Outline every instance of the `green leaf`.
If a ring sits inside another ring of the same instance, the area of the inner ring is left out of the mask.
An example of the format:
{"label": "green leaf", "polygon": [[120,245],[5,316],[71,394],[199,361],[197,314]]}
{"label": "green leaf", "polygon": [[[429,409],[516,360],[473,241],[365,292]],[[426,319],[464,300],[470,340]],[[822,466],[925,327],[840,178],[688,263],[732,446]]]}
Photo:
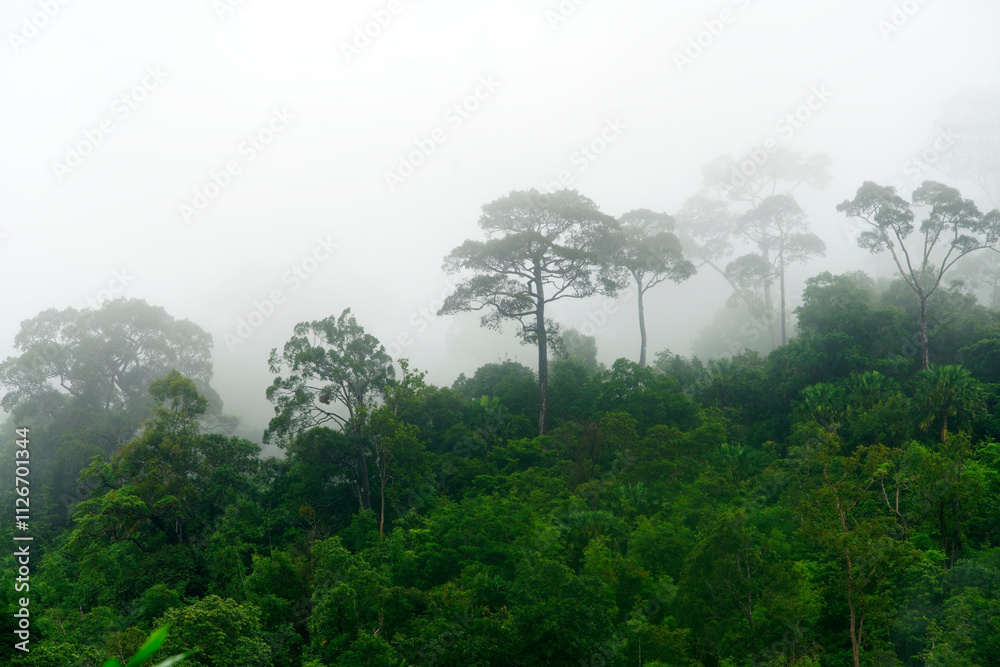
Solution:
{"label": "green leaf", "polygon": [[121,667],[121,665],[117,660],[113,659],[109,659],[101,666],[104,667]]}
{"label": "green leaf", "polygon": [[184,659],[189,656],[193,652],[185,652],[187,653],[179,654],[175,655],[161,662],[153,667],[169,667],[174,664]]}
{"label": "green leaf", "polygon": [[157,651],[166,639],[169,626],[163,626],[152,633],[128,663],[127,667],[139,667],[143,661]]}

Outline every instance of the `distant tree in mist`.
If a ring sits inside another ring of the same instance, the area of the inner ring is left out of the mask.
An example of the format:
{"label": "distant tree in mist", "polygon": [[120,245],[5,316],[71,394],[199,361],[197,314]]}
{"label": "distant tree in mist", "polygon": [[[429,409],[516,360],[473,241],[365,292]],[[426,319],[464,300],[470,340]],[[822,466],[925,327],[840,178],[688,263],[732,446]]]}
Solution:
{"label": "distant tree in mist", "polygon": [[35,438],[47,444],[32,456],[32,479],[39,489],[32,499],[38,516],[50,513],[55,526],[67,520],[66,509],[80,499],[78,472],[96,455],[109,458],[138,433],[142,421],[147,418],[156,402],[148,391],[150,384],[176,370],[192,380],[207,400],[207,410],[198,416],[201,426],[232,430],[236,419],[223,416],[220,396],[212,388],[211,335],[190,321],[173,319],[165,310],[137,299],[116,299],[96,309],[49,309],[23,322],[13,342],[18,354],[0,362],[0,406],[17,424],[30,424]]}
{"label": "distant tree in mist", "polygon": [[210,334],[188,320],[175,320],[163,308],[151,306],[144,301],[119,299],[105,303],[100,309],[49,309],[22,323],[13,345],[22,353],[0,363],[0,386],[7,390],[0,402],[0,407],[21,419],[42,417],[55,418],[61,409],[75,405],[95,412],[127,415],[139,421],[149,414],[153,401],[148,392],[149,382],[166,376],[173,368],[194,380],[214,404],[219,404],[218,396],[207,387],[212,375]]}
{"label": "distant tree in mist", "polygon": [[983,304],[993,309],[1000,309],[1000,253],[977,253],[964,259],[955,266],[954,277],[967,285],[970,291],[975,293],[983,298]]}
{"label": "distant tree in mist", "polygon": [[[733,300],[741,301],[748,306],[756,319],[768,321],[771,348],[787,341],[785,309],[774,305],[773,285],[777,282],[781,291],[779,302],[784,294],[785,271],[787,264],[825,253],[825,248],[821,240],[809,232],[804,215],[791,195],[803,184],[819,189],[825,188],[830,180],[830,158],[821,154],[804,155],[779,148],[763,157],[737,159],[727,155],[720,156],[702,168],[705,191],[688,200],[676,216],[685,251],[698,267],[707,266],[717,271],[733,288]],[[754,250],[722,264],[735,252],[735,242],[748,243]]]}
{"label": "distant tree in mist", "polygon": [[791,195],[771,195],[740,218],[738,233],[755,243],[760,250],[759,258],[763,261],[765,276],[765,299],[769,298],[767,288],[776,277],[779,285],[781,345],[787,344],[786,271],[788,265],[824,255],[826,247],[824,241],[809,231],[805,213]]}
{"label": "distant tree in mist", "polygon": [[[1000,207],[1000,89],[967,89],[946,102],[941,116],[936,123],[936,135],[933,145],[933,163],[929,154],[913,167],[919,170],[926,161],[949,176],[968,180],[979,186],[987,196],[992,207]],[[1000,308],[1000,253],[984,253],[964,260],[956,268],[956,275],[972,287],[987,294],[986,302],[992,309]]]}
{"label": "distant tree in mist", "polygon": [[936,155],[934,165],[951,176],[970,180],[980,186],[990,199],[992,207],[1000,207],[1000,89],[972,89],[964,92],[952,98],[945,104],[943,113],[938,122],[938,136],[942,138],[941,145],[934,145]]}
{"label": "distant tree in mist", "polygon": [[557,360],[571,360],[581,365],[587,373],[591,375],[603,369],[597,358],[597,349],[596,338],[582,333],[572,327],[568,327],[561,332],[560,347],[555,351],[554,355]]}

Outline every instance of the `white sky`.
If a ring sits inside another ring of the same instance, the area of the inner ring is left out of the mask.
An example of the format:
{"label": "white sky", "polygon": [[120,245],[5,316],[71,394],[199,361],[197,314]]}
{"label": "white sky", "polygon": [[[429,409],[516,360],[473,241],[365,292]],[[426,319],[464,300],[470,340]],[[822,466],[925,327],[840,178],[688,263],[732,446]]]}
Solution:
{"label": "white sky", "polygon": [[[508,354],[533,366],[533,353],[512,337],[480,331],[476,316],[425,318],[449,283],[440,268],[444,254],[467,238],[478,238],[479,207],[515,189],[540,187],[568,169],[575,187],[614,216],[638,207],[673,212],[700,187],[700,167],[721,153],[739,154],[771,138],[784,139],[775,124],[805,102],[814,86],[833,93],[786,143],[796,151],[829,153],[835,179],[830,189],[797,193],[830,253],[793,275],[793,307],[803,280],[823,270],[888,272],[883,262],[851,247],[837,206],[866,179],[888,184],[904,180],[903,163],[932,142],[931,126],[946,99],[967,88],[1000,84],[1000,5],[992,1],[774,0],[669,3],[638,0],[522,0],[494,3],[447,0],[348,2],[237,0],[105,1],[9,0],[0,7],[0,87],[3,91],[0,176],[0,359],[10,354],[19,323],[44,309],[82,305],[127,275],[122,295],[146,300],[207,329],[215,339],[216,384],[230,409],[261,428],[273,412],[265,398],[268,350],[286,342],[295,323],[352,309],[362,324],[386,344],[410,336],[402,353],[440,385]],[[728,296],[719,279],[706,273],[680,286],[665,285],[651,292],[647,307],[651,354],[666,347],[682,354]],[[596,334],[602,361],[638,354],[634,305],[622,301]],[[248,339],[231,351],[222,339],[276,289],[286,298]],[[185,223],[179,208],[232,160],[240,170],[204,210]],[[391,191],[384,176],[439,127],[444,138],[415,173]],[[298,285],[285,274],[313,254],[321,238],[339,245],[334,254]],[[598,136],[610,120],[625,128],[583,172],[578,148]],[[603,309],[601,301],[559,304],[552,316],[578,328]],[[374,14],[388,24],[349,60],[343,51]],[[105,135],[70,173],[54,166],[95,131]],[[709,27],[717,29],[700,56],[680,69],[674,57]],[[243,142],[272,123],[281,129],[260,151]],[[478,90],[481,98],[465,119],[448,110]],[[284,126],[274,121],[276,109],[294,117]],[[970,184],[956,183],[967,196],[981,196]],[[894,14],[900,28],[887,35],[885,27]]]}

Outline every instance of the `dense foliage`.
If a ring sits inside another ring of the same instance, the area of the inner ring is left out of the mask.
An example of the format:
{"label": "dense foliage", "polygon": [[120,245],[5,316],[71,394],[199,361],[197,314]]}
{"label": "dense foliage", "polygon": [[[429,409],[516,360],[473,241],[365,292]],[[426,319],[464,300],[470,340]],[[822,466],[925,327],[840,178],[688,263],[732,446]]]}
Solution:
{"label": "dense foliage", "polygon": [[[275,402],[287,457],[261,460],[259,445],[206,428],[209,405],[194,380],[174,370],[151,384],[146,401],[120,390],[105,410],[90,411],[87,423],[108,425],[132,401],[150,409],[132,437],[117,447],[99,446],[71,484],[65,471],[45,476],[46,493],[37,495],[35,561],[30,587],[33,636],[30,654],[0,647],[5,665],[97,665],[112,657],[124,665],[155,629],[171,626],[158,658],[194,649],[185,665],[849,665],[992,665],[1000,662],[1000,429],[996,417],[1000,316],[956,289],[941,289],[930,299],[936,319],[927,330],[933,365],[921,371],[918,310],[902,284],[879,288],[865,274],[820,275],[808,281],[798,313],[799,335],[764,358],[752,352],[704,363],[663,352],[647,368],[621,358],[608,369],[596,363],[594,341],[574,333],[551,369],[551,430],[533,436],[538,397],[534,371],[514,362],[488,364],[448,388],[432,386],[404,361],[398,373],[386,369],[380,346],[351,318],[314,323],[332,348],[293,338],[283,357],[294,373],[274,383],[292,396],[308,362],[311,389],[321,394],[327,381],[344,408],[338,429],[280,417],[302,413],[303,403]],[[6,461],[15,422],[32,422],[37,450],[83,447],[68,437],[77,398],[61,399],[45,420],[31,416],[48,391],[11,397],[15,415],[3,430]],[[5,565],[0,593],[9,637],[14,607],[13,569]],[[66,355],[102,355],[67,343]]]}

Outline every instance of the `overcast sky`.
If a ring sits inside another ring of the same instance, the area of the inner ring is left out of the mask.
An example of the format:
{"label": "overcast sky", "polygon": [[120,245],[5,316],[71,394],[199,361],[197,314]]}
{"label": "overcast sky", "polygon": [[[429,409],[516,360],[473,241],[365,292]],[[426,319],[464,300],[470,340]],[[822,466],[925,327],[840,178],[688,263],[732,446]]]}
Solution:
{"label": "overcast sky", "polygon": [[[261,429],[273,412],[265,398],[268,350],[283,345],[295,324],[352,309],[363,326],[441,385],[507,355],[534,366],[532,350],[519,346],[510,328],[502,335],[480,330],[476,316],[433,317],[450,284],[441,267],[444,254],[467,238],[479,238],[480,206],[517,189],[544,188],[562,178],[613,216],[644,207],[672,213],[701,187],[700,167],[721,153],[742,154],[772,138],[799,152],[825,152],[832,157],[834,180],[826,190],[796,192],[829,255],[793,272],[793,307],[804,279],[823,270],[890,273],[885,261],[851,247],[847,220],[834,209],[865,180],[902,185],[906,197],[919,182],[903,169],[908,159],[933,145],[933,126],[946,99],[968,88],[1000,84],[1000,5],[992,0],[810,0],[736,0],[685,2],[578,0],[321,2],[317,0],[175,0],[159,3],[118,0],[8,0],[0,5],[0,84],[4,93],[0,172],[1,359],[11,354],[20,323],[47,308],[77,307],[113,295],[144,299],[211,332],[215,341],[215,382],[230,410]],[[721,280],[708,274],[651,291],[647,307],[651,354],[666,348],[683,354],[728,296]],[[560,303],[553,318],[596,334],[602,362],[638,354],[634,303]],[[241,318],[259,324],[234,345]],[[968,196],[981,196],[970,183],[954,183]],[[277,292],[282,301],[272,308],[263,302]],[[920,178],[945,178],[930,168]]]}

